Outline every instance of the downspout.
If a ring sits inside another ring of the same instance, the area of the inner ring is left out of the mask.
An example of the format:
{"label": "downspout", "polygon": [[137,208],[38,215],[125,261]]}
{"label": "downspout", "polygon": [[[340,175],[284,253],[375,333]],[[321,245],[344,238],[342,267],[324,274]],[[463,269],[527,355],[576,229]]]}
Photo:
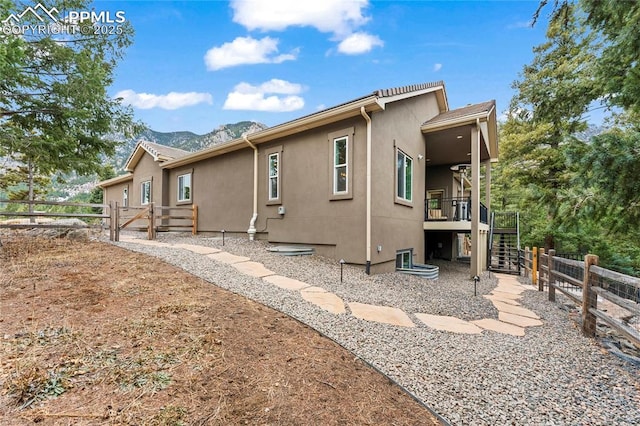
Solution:
{"label": "downspout", "polygon": [[366,112],[364,105],[361,109],[361,114],[367,122],[366,147],[366,274],[370,275],[371,259],[371,244],[372,212],[372,186],[371,167],[372,160],[371,145],[372,141],[371,118]]}
{"label": "downspout", "polygon": [[247,231],[250,241],[254,241],[256,232],[257,232],[255,225],[258,217],[258,148],[254,144],[250,142],[246,135],[242,137],[246,143],[254,150],[254,168],[253,172],[254,176],[253,195],[253,213],[252,217],[250,221],[249,229]]}

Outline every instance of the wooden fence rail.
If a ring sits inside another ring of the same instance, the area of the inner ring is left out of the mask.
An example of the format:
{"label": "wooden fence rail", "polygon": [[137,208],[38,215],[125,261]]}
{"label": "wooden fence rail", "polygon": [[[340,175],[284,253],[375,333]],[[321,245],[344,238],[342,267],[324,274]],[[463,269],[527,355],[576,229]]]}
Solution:
{"label": "wooden fence rail", "polygon": [[556,291],[559,291],[582,308],[582,330],[585,335],[594,337],[596,333],[596,321],[600,320],[629,339],[632,344],[640,349],[640,332],[611,316],[605,311],[598,308],[598,297],[608,301],[628,311],[634,316],[640,316],[640,278],[634,277],[610,270],[598,266],[599,257],[592,254],[585,255],[583,261],[565,258],[556,255],[555,250],[550,250],[547,254],[543,248],[530,250],[526,247],[523,254],[523,260],[525,276],[531,276],[531,283],[541,291],[547,288],[550,302],[556,300]]}
{"label": "wooden fence rail", "polygon": [[22,223],[0,222],[0,228],[21,229],[46,228],[80,228],[80,226],[31,222],[37,218],[60,218],[101,219],[99,223],[86,225],[86,227],[109,229],[111,241],[119,241],[120,231],[138,222],[142,221],[144,225],[141,229],[146,229],[149,240],[155,239],[157,230],[172,231],[189,231],[193,234],[197,234],[198,212],[198,205],[180,206],[176,207],[166,206],[157,206],[153,203],[147,206],[123,207],[117,202],[111,202],[107,204],[79,203],[51,201],[8,200],[0,199],[0,204],[20,204],[32,206],[41,205],[47,207],[54,206],[102,209],[102,213],[68,212],[55,212],[48,209],[44,211],[14,211],[4,210],[0,211],[0,217],[13,218],[26,218],[30,219],[30,223]]}
{"label": "wooden fence rail", "polygon": [[[0,204],[15,204],[33,206],[56,206],[80,208],[101,208],[103,213],[66,212],[44,211],[16,211],[4,210],[0,211],[0,217],[11,218],[29,218],[31,223],[26,224],[7,221],[0,223],[0,228],[18,229],[31,228],[58,228],[62,227],[69,228],[77,228],[80,226],[66,225],[55,225],[47,224],[47,222],[41,223],[31,221],[37,218],[73,218],[110,219],[109,205],[89,203],[78,203],[40,200],[12,200],[0,199]],[[103,220],[98,224],[87,224],[87,227],[106,227]]]}
{"label": "wooden fence rail", "polygon": [[116,202],[114,206],[113,229],[113,240],[119,241],[120,231],[126,227],[130,227],[137,222],[142,221],[144,225],[138,228],[147,230],[148,240],[155,240],[157,231],[190,231],[193,235],[197,235],[198,211],[197,205],[193,205],[181,207],[163,206],[156,206],[155,203],[151,203],[147,206],[139,207],[121,206]]}

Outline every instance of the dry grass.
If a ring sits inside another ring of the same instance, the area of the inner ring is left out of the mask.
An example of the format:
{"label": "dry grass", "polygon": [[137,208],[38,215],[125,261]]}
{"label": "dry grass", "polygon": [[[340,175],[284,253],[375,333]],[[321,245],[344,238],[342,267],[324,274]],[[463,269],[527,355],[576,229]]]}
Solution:
{"label": "dry grass", "polygon": [[384,377],[376,373],[344,349],[287,316],[223,290],[153,258],[105,244],[3,237],[4,246],[0,250],[0,331],[0,425],[41,424],[221,425],[234,424],[393,424],[397,425],[438,424],[430,413]]}

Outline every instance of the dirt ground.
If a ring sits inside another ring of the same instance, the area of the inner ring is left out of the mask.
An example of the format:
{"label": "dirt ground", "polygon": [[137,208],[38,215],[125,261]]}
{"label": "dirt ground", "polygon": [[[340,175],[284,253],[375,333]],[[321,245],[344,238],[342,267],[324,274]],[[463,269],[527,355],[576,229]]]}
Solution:
{"label": "dirt ground", "polygon": [[227,425],[231,424],[294,425],[439,425],[429,411],[388,380],[341,347],[285,315],[224,290],[151,257],[127,251],[105,243],[19,238],[3,236],[0,259],[0,424],[87,425]]}

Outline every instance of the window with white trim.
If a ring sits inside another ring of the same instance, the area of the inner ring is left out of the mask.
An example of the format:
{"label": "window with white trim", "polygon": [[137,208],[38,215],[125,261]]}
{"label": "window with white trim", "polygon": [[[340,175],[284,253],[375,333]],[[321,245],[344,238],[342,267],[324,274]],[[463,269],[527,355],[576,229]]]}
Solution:
{"label": "window with white trim", "polygon": [[145,181],[141,182],[141,205],[148,205],[151,201],[151,181],[149,180],[150,181]]}
{"label": "window with white trim", "polygon": [[396,167],[397,177],[396,179],[397,183],[396,195],[398,199],[410,202],[412,201],[412,165],[413,161],[411,157],[410,157],[400,150],[398,148],[397,153],[397,163]]}
{"label": "window with white trim", "polygon": [[191,193],[192,195],[191,186],[191,173],[187,173],[178,176],[178,190],[177,201],[182,202],[191,201]]}
{"label": "window with white trim", "polygon": [[269,172],[268,181],[268,192],[269,196],[268,197],[270,201],[277,200],[280,198],[280,160],[279,153],[273,153],[268,155],[268,174]]}
{"label": "window with white trim", "polygon": [[348,148],[348,136],[333,139],[333,194],[343,194],[348,192],[348,155],[349,157]]}
{"label": "window with white trim", "polygon": [[124,207],[128,207],[128,186],[127,186],[123,188],[122,201],[122,206]]}

